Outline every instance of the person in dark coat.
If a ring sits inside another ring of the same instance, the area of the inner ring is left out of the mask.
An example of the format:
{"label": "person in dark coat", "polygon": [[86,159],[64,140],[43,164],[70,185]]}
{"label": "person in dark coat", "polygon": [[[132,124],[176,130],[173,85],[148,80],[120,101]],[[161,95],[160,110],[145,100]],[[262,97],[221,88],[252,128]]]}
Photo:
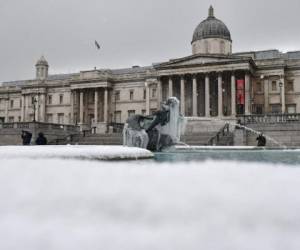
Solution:
{"label": "person in dark coat", "polygon": [[27,131],[22,130],[22,132],[21,136],[23,145],[30,145],[32,136],[32,133],[31,133]]}
{"label": "person in dark coat", "polygon": [[35,142],[37,146],[38,145],[47,145],[47,140],[43,133],[40,132],[38,135],[38,136]]}
{"label": "person in dark coat", "polygon": [[256,138],[257,142],[257,146],[262,147],[266,146],[266,138],[262,133]]}

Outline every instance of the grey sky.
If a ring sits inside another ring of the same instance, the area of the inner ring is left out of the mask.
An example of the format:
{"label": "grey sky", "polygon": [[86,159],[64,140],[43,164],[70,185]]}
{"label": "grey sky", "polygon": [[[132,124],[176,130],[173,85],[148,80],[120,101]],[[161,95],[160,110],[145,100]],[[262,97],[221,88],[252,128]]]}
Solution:
{"label": "grey sky", "polygon": [[[209,5],[213,5],[215,9],[215,16],[225,22],[231,32],[234,52],[265,49],[300,50],[300,34],[299,30],[300,18],[300,0],[277,1],[271,0],[253,0],[249,1],[239,0],[125,0],[30,0],[23,1],[16,0],[0,0],[0,25],[1,35],[0,58],[0,81],[34,78],[34,64],[43,53],[50,65],[50,74],[75,72],[94,68],[111,68],[130,67],[134,65],[150,65],[154,62],[166,61],[173,58],[191,55],[191,41],[193,32],[199,22],[206,18]],[[94,45],[95,38],[103,48],[98,52]]]}

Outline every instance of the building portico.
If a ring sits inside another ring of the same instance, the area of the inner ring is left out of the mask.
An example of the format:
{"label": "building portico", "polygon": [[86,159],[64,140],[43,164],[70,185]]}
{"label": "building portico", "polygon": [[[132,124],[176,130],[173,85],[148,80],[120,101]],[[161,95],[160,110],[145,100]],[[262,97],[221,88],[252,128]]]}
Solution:
{"label": "building portico", "polygon": [[[194,56],[193,59],[194,63],[189,62],[191,58],[187,58],[184,62],[176,63],[171,62],[157,66],[160,81],[162,88],[162,93],[163,101],[172,96],[176,96],[181,102],[181,114],[185,116],[204,117],[216,117],[220,118],[227,117],[234,117],[238,114],[250,114],[250,95],[251,75],[253,75],[253,62],[249,60],[242,63],[238,62],[231,63],[226,61],[221,64],[218,61],[218,67],[214,66],[207,66],[201,62],[202,57],[199,55],[196,61]],[[240,99],[237,98],[237,81],[243,88],[238,91]],[[183,73],[178,74],[179,70]]]}

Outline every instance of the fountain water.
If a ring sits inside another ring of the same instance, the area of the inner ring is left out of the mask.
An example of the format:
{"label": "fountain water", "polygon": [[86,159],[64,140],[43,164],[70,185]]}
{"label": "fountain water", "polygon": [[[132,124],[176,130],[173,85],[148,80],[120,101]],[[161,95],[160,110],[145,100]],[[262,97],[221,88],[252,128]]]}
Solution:
{"label": "fountain water", "polygon": [[[249,132],[254,134],[258,135],[262,134],[262,132],[255,130],[244,125],[238,124],[234,124],[235,127],[240,127],[238,128],[244,129]],[[267,139],[267,140],[272,142],[272,143],[277,145],[281,148],[288,148],[285,145],[279,142],[273,138],[265,134],[263,134]]]}

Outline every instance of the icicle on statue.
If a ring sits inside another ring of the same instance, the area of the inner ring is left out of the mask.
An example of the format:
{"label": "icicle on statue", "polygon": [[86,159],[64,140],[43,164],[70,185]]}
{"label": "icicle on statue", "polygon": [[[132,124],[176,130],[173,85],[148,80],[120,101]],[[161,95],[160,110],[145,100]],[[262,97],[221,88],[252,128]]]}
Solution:
{"label": "icicle on statue", "polygon": [[170,97],[164,104],[163,102],[161,109],[150,116],[135,115],[128,118],[125,125],[123,132],[123,144],[126,146],[146,148],[152,151],[160,151],[166,148],[176,144],[180,142],[180,136],[183,131],[184,122],[184,118],[179,114],[179,100],[175,97]]}

